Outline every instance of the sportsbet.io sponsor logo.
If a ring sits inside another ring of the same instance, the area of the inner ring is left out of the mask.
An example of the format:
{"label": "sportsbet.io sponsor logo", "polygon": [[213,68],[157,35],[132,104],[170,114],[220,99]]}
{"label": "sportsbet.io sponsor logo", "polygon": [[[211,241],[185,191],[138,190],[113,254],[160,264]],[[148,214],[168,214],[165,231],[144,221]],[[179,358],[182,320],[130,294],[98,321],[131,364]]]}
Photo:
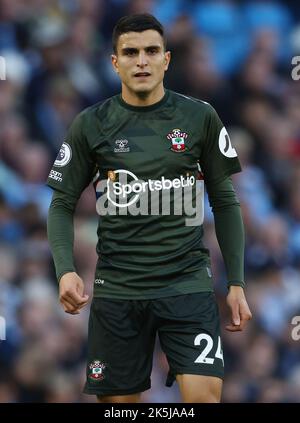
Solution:
{"label": "sportsbet.io sponsor logo", "polygon": [[[182,188],[195,185],[195,176],[189,176],[185,178],[181,175],[180,178],[176,178],[172,180],[167,179],[163,176],[160,180],[156,180],[148,179],[148,181],[142,181],[137,178],[136,175],[129,171],[125,170],[115,170],[107,180],[107,195],[109,200],[117,207],[127,207],[136,202],[139,198],[139,193],[146,193],[148,189],[151,192],[156,191],[169,190],[172,188]],[[129,184],[123,180],[115,183],[116,175],[121,175],[121,179],[124,174],[128,175],[133,179]],[[121,202],[116,202],[115,198],[121,199]],[[113,191],[114,196],[111,195]]]}
{"label": "sportsbet.io sponsor logo", "polygon": [[188,172],[173,179],[170,179],[163,176],[159,179],[153,179],[143,180],[138,178],[133,172],[123,169],[111,170],[107,172],[107,179],[94,181],[97,197],[96,209],[99,215],[172,215],[183,215],[187,217],[185,225],[194,226],[202,224],[203,220],[204,196],[204,186],[203,181],[199,180],[196,181],[196,177]]}
{"label": "sportsbet.io sponsor logo", "polygon": [[65,142],[62,145],[57,157],[54,163],[54,166],[58,167],[62,167],[67,165],[70,161],[72,157],[72,151],[70,145]]}

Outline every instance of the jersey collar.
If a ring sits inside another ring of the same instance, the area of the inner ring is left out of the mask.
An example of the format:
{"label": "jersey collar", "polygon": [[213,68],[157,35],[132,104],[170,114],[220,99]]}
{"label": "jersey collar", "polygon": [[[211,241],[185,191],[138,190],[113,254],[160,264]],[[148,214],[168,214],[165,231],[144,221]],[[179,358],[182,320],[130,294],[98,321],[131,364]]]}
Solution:
{"label": "jersey collar", "polygon": [[147,106],[136,106],[126,103],[123,99],[121,93],[117,95],[117,99],[120,105],[125,108],[136,112],[146,112],[155,110],[162,106],[164,104],[165,104],[168,99],[169,95],[169,91],[165,89],[165,93],[161,100],[151,105]]}

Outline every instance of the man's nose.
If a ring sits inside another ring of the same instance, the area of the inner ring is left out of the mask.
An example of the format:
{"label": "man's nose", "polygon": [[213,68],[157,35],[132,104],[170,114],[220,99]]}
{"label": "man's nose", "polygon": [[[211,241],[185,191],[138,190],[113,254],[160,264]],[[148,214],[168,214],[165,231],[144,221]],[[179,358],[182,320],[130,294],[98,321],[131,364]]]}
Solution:
{"label": "man's nose", "polygon": [[141,51],[139,54],[138,59],[138,66],[143,67],[147,65],[147,58],[145,52]]}

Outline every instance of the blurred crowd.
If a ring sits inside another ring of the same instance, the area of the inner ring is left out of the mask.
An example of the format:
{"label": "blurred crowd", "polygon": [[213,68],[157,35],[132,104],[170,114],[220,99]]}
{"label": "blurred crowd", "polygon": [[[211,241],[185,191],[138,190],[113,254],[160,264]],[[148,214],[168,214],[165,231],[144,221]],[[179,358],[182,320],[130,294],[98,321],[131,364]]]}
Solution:
{"label": "blurred crowd", "polygon": [[[81,393],[85,378],[88,308],[76,316],[66,315],[58,304],[56,282],[52,259],[47,241],[46,220],[52,192],[44,183],[69,125],[77,113],[85,107],[120,92],[120,83],[110,64],[112,29],[119,17],[132,13],[151,12],[165,25],[172,62],[164,82],[167,88],[208,101],[215,107],[228,130],[243,167],[243,172],[234,176],[234,183],[240,199],[246,231],[246,294],[254,317],[244,333],[228,333],[223,329],[230,318],[226,304],[226,281],[222,259],[214,232],[213,217],[208,204],[206,208],[206,242],[211,252],[216,292],[222,317],[226,377],[223,396],[223,402],[300,402],[300,341],[292,340],[292,317],[300,314],[300,82],[292,79],[292,57],[300,54],[300,10],[298,1],[254,0],[250,1],[146,0],[0,0],[0,56],[5,57],[7,79],[0,81],[0,315],[6,318],[6,341],[0,341],[0,402],[94,402],[95,398]],[[84,192],[77,208],[75,254],[78,272],[85,281],[87,293],[91,296],[96,258],[95,250],[97,218],[94,193],[90,187]],[[157,343],[152,378],[152,389],[142,394],[145,402],[178,402],[179,396],[176,382],[171,389],[164,386],[168,365]]]}

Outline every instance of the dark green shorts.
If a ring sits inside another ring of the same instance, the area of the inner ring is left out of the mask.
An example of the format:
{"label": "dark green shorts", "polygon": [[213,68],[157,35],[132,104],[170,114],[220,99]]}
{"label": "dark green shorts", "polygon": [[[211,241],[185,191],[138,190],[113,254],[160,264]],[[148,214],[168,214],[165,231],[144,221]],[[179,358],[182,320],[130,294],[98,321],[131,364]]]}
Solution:
{"label": "dark green shorts", "polygon": [[224,368],[220,335],[220,325],[218,307],[213,292],[201,292],[151,300],[114,300],[106,298],[94,298],[91,307],[89,325],[87,380],[84,390],[86,394],[119,395],[131,394],[145,391],[151,387],[150,379],[156,334],[157,332],[162,349],[166,355],[169,366],[169,371],[166,382],[166,386],[171,386],[177,374],[191,374],[208,375],[223,378]]}

